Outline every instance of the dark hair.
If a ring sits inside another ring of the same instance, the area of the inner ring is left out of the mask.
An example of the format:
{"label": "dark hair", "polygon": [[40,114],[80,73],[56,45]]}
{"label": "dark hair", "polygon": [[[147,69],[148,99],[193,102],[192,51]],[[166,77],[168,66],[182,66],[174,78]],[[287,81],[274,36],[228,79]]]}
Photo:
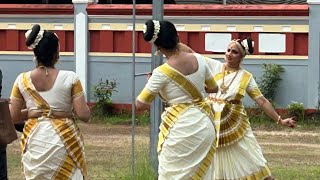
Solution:
{"label": "dark hair", "polygon": [[243,41],[247,41],[248,47],[248,51],[251,55],[254,51],[254,48],[253,41],[251,37],[247,37],[246,39],[240,40],[241,39],[236,40],[238,43],[239,41],[239,43],[245,52],[245,48],[242,43]]}
{"label": "dark hair", "polygon": [[251,37],[247,37],[249,38],[246,38],[248,45],[249,48],[248,51],[251,55],[254,51],[253,40],[252,41]]}
{"label": "dark hair", "polygon": [[[158,37],[154,43],[157,46],[161,47],[165,49],[172,50],[176,49],[178,44],[178,35],[177,31],[175,27],[171,22],[167,21],[159,21],[160,25],[160,30],[157,36],[159,36]],[[148,20],[145,24],[147,28],[146,29],[145,33],[143,34],[146,41],[149,41],[153,39],[155,29],[154,24],[155,23],[151,20]]]}
{"label": "dark hair", "polygon": [[[34,53],[37,60],[38,64],[40,64],[47,67],[53,67],[58,57],[57,50],[58,52],[59,41],[58,37],[52,32],[48,31],[44,31],[43,36],[43,37],[33,50]],[[37,37],[37,36],[41,29],[40,25],[37,24],[32,27],[32,30],[26,40],[26,45],[29,46],[33,44]]]}

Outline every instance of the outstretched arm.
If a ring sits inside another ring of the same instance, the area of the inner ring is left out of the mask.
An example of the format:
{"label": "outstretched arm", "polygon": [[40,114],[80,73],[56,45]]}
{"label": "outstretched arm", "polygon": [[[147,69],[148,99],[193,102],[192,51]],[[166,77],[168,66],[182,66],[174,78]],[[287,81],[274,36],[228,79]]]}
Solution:
{"label": "outstretched arm", "polygon": [[271,118],[278,123],[282,125],[287,126],[293,128],[296,126],[296,122],[293,117],[284,119],[283,120],[274,109],[269,101],[263,96],[260,97],[254,100],[264,112]]}

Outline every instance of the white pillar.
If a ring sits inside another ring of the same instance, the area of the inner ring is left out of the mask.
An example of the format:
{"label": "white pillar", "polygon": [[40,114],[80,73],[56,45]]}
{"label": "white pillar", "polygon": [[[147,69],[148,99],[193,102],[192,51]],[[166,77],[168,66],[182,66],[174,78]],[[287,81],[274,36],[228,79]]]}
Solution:
{"label": "white pillar", "polygon": [[88,32],[89,34],[88,27],[88,15],[86,9],[87,5],[95,2],[93,1],[95,0],[73,0],[74,8],[74,48],[75,66],[76,72],[78,75],[82,84],[85,94],[86,99],[88,99],[88,59],[89,45]]}
{"label": "white pillar", "polygon": [[320,72],[319,65],[320,55],[319,51],[320,47],[320,0],[308,0],[309,8],[309,18],[308,51],[308,80],[307,78],[308,83],[308,87],[307,92],[300,92],[303,93],[307,93],[308,97],[308,103],[306,108],[313,109],[318,108],[319,104],[319,86]]}

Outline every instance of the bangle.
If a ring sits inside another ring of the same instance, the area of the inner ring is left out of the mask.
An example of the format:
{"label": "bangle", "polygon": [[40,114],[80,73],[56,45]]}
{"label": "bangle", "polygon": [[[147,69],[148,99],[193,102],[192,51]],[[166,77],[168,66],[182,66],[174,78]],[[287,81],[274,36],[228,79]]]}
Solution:
{"label": "bangle", "polygon": [[278,124],[279,124],[281,120],[281,116],[278,116],[277,123]]}

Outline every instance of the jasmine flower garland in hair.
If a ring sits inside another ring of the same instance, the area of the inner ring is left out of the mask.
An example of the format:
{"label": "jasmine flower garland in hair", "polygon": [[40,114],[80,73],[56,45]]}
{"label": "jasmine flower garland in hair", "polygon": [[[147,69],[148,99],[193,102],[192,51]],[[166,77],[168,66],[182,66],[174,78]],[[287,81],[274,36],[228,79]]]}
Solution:
{"label": "jasmine flower garland in hair", "polygon": [[153,20],[154,26],[154,33],[153,38],[149,41],[152,43],[153,43],[157,40],[159,32],[160,32],[160,22],[156,20]]}
{"label": "jasmine flower garland in hair", "polygon": [[[249,52],[249,49],[248,40],[246,39],[242,41],[241,44],[244,48],[245,49],[245,53],[248,55],[252,53]],[[252,47],[254,47],[254,41],[252,41]]]}
{"label": "jasmine flower garland in hair", "polygon": [[[28,45],[28,49],[34,49],[39,43],[43,37],[44,32],[45,31],[41,28],[38,34],[37,35],[37,36],[33,43],[29,46]],[[33,30],[29,30],[25,33],[25,37],[28,38],[32,31]]]}
{"label": "jasmine flower garland in hair", "polygon": [[[154,26],[154,33],[152,39],[148,42],[153,43],[157,40],[159,32],[160,32],[160,22],[156,20],[153,20]],[[147,26],[145,25],[143,25],[143,33],[146,33],[147,31]]]}

